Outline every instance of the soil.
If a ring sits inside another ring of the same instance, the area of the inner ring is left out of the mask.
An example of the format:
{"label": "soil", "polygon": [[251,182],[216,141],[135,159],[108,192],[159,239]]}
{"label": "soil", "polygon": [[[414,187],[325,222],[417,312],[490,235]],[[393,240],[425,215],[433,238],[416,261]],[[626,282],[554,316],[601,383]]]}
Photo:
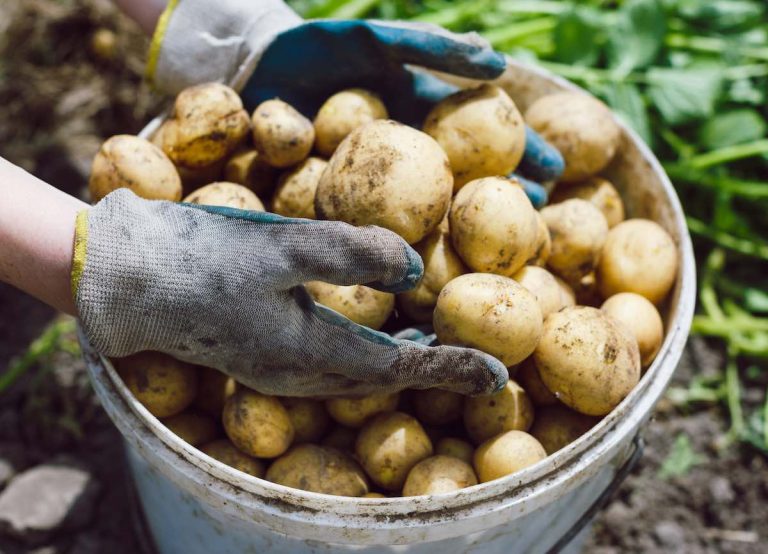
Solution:
{"label": "soil", "polygon": [[[162,103],[141,79],[147,42],[135,25],[119,15],[107,0],[4,0],[0,5],[0,155],[69,193],[82,196],[91,159],[103,139],[116,133],[136,133]],[[663,400],[646,430],[645,456],[597,520],[587,552],[763,553],[768,551],[768,459],[753,450],[729,444],[726,437],[728,423],[720,409],[713,407],[688,411]],[[65,456],[83,463],[93,471],[102,486],[95,517],[86,528],[52,536],[39,552],[108,552],[116,554],[139,552],[139,543],[131,521],[128,497],[129,480],[121,460],[119,436],[93,397],[82,362],[73,346],[74,334],[69,329],[51,354],[42,356],[12,389],[0,396],[0,453],[22,449],[22,468]],[[0,284],[0,374],[56,316],[51,310],[16,290]],[[718,372],[723,363],[714,346],[692,339],[674,381],[684,385],[694,373]],[[699,462],[682,476],[663,478],[659,471],[680,433],[689,437]],[[91,43],[93,33],[102,28],[113,32],[117,42],[112,57],[96,53]],[[30,552],[34,549],[0,536],[0,552]]]}

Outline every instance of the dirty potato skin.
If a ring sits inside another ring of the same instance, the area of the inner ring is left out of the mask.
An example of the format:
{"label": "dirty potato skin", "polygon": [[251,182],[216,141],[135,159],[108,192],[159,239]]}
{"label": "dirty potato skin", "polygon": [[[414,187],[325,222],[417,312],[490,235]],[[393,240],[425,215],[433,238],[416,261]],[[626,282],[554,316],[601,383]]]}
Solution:
{"label": "dirty potato skin", "polygon": [[151,143],[139,137],[128,135],[116,135],[104,142],[93,160],[89,182],[89,193],[95,203],[114,190],[121,188],[128,188],[138,196],[145,199],[179,201],[182,194],[182,186],[181,179],[172,162],[161,150]]}
{"label": "dirty potato skin", "polygon": [[377,120],[352,131],[337,148],[320,180],[316,194],[315,207],[318,218],[343,221],[355,225],[377,225],[395,232],[410,244],[418,243],[440,224],[450,204],[453,180],[447,157],[438,144],[426,134],[391,120]]}
{"label": "dirty potato skin", "polygon": [[610,229],[625,219],[625,210],[623,202],[618,192],[611,182],[604,178],[595,176],[581,182],[562,184],[556,188],[550,200],[550,204],[557,204],[573,198],[577,198],[592,202],[603,214]]}
{"label": "dirty potato skin", "polygon": [[550,272],[543,268],[535,266],[525,266],[511,277],[535,295],[540,307],[544,319],[550,314],[559,310],[563,307],[562,302],[561,289],[554,276]]}
{"label": "dirty potato skin", "polygon": [[469,442],[457,438],[449,437],[445,437],[439,440],[438,440],[435,446],[435,455],[453,456],[471,465],[473,460],[474,448]]}
{"label": "dirty potato skin", "polygon": [[363,426],[367,420],[380,413],[394,411],[397,407],[400,397],[399,393],[377,393],[355,398],[335,398],[326,401],[325,406],[331,417],[338,423],[346,427],[359,428]]}
{"label": "dirty potato skin", "polygon": [[560,403],[537,410],[536,420],[531,428],[530,432],[542,445],[549,456],[576,440],[599,422],[600,418],[582,414],[568,408]]}
{"label": "dirty potato skin", "polygon": [[384,324],[394,309],[395,301],[395,295],[360,285],[342,286],[318,281],[306,282],[305,287],[316,302],[337,312],[358,324],[377,330]]}
{"label": "dirty potato skin", "polygon": [[477,444],[503,432],[511,430],[528,431],[534,420],[534,413],[533,406],[528,396],[523,388],[513,380],[509,380],[504,389],[500,392],[492,395],[467,398],[464,407],[464,425],[470,438]]}
{"label": "dirty potato skin", "polygon": [[549,316],[545,322],[543,333],[534,353],[534,360],[540,376],[546,386],[561,402],[583,414],[598,416],[607,414],[627,396],[638,382],[640,377],[640,357],[637,342],[628,329],[601,310],[590,307],[579,306],[564,309]]}
{"label": "dirty potato skin", "polygon": [[344,138],[355,129],[377,119],[388,119],[387,109],[377,94],[361,88],[354,88],[341,91],[330,97],[320,108],[313,122],[316,136],[315,147],[320,154],[326,157],[330,157]]}
{"label": "dirty potato skin", "polygon": [[651,220],[641,219],[630,219],[619,224],[610,231],[604,245],[597,274],[599,289],[605,299],[621,292],[632,292],[643,296],[656,305],[664,300],[675,282],[678,268],[678,258],[677,249],[671,236],[659,225]]}
{"label": "dirty potato skin", "polygon": [[162,418],[173,416],[185,410],[194,400],[198,385],[196,367],[161,353],[146,351],[122,358],[116,361],[118,371],[127,387],[138,401],[148,409],[155,417]]}
{"label": "dirty potato skin", "polygon": [[559,204],[550,205],[542,209],[541,213],[549,229],[552,241],[552,250],[547,265],[573,287],[596,268],[608,235],[608,225],[601,211],[588,201],[579,199],[571,199]]}
{"label": "dirty potato skin", "polygon": [[226,207],[247,210],[264,212],[265,208],[262,202],[252,191],[245,187],[234,183],[224,182],[216,182],[205,186],[196,190],[184,198],[183,202],[195,204]]}
{"label": "dirty potato skin", "polygon": [[324,436],[330,426],[331,420],[322,402],[307,398],[303,398],[281,397],[280,400],[287,412],[294,430],[294,444],[309,442],[316,443]]}
{"label": "dirty potato skin", "polygon": [[536,297],[521,285],[510,278],[489,274],[472,273],[460,276],[448,283],[441,292],[435,309],[433,323],[437,337],[442,344],[465,346],[476,348],[496,357],[508,367],[520,362],[532,353],[541,335],[543,318]]}
{"label": "dirty potato skin", "polygon": [[620,144],[621,132],[610,111],[602,102],[587,94],[576,92],[560,92],[540,98],[529,107],[525,114],[525,122],[562,154],[565,162],[565,169],[560,181],[569,182],[578,182],[599,172],[607,166],[614,156]]}
{"label": "dirty potato skin", "polygon": [[192,411],[186,411],[162,420],[162,423],[175,434],[184,441],[193,446],[197,446],[211,441],[216,438],[219,432],[217,422],[210,416]]}
{"label": "dirty potato skin", "polygon": [[449,456],[436,455],[421,461],[412,468],[406,479],[402,493],[403,497],[427,495],[442,494],[451,492],[477,484],[477,478],[471,465],[455,457]]}
{"label": "dirty potato skin", "polygon": [[245,388],[241,388],[226,401],[223,412],[222,421],[226,434],[237,448],[249,455],[262,458],[274,458],[284,453],[292,443],[294,436],[294,430],[289,415],[277,398],[261,394]]}
{"label": "dirty potato skin", "polygon": [[333,449],[312,444],[302,444],[293,447],[271,464],[266,473],[266,480],[292,488],[324,494],[353,497],[359,497],[367,494],[369,490],[366,476],[355,461],[341,452]]}
{"label": "dirty potato skin", "polygon": [[532,258],[537,247],[538,226],[536,212],[522,189],[516,181],[500,177],[490,177],[476,180],[464,186],[455,197],[450,209],[449,217],[452,242],[456,251],[469,268],[476,272],[493,273],[510,277]]}
{"label": "dirty potato skin", "polygon": [[603,311],[626,326],[637,340],[641,358],[641,365],[646,368],[652,363],[660,348],[664,337],[664,328],[662,318],[655,306],[643,296],[633,293],[619,293],[607,299],[601,307]]}
{"label": "dirty potato skin", "polygon": [[200,449],[202,452],[224,464],[244,473],[260,478],[264,477],[264,472],[265,468],[263,462],[244,453],[239,450],[227,439],[220,439],[203,445]]}
{"label": "dirty potato skin", "polygon": [[525,147],[525,128],[522,116],[514,103],[503,89],[489,84],[484,84],[476,88],[460,91],[442,100],[428,114],[424,124],[424,131],[435,139],[447,153],[454,176],[454,193],[469,182],[478,178],[509,174],[516,168],[522,158]]}
{"label": "dirty potato skin", "polygon": [[449,234],[447,218],[423,240],[413,246],[422,258],[424,265],[424,273],[416,287],[397,296],[399,308],[408,316],[418,322],[431,322],[438,295],[444,286],[453,279],[469,271],[453,248]]}
{"label": "dirty potato skin", "polygon": [[548,260],[551,254],[552,245],[549,230],[540,212],[536,211],[537,229],[537,233],[535,241],[535,246],[532,257],[527,262],[526,264],[541,267],[545,267]]}
{"label": "dirty potato skin", "polygon": [[357,458],[372,481],[385,490],[396,491],[401,490],[409,472],[418,462],[432,455],[433,449],[430,439],[418,421],[414,418],[402,412],[390,412],[379,415],[365,425],[358,436],[355,449]]}
{"label": "dirty potato skin", "polygon": [[272,200],[271,206],[273,212],[286,217],[316,219],[314,201],[317,188],[321,176],[327,166],[327,161],[317,157],[310,157],[303,161],[299,165],[285,173],[280,178]]}
{"label": "dirty potato skin", "polygon": [[427,425],[443,425],[457,421],[461,418],[464,402],[464,396],[460,394],[433,388],[434,389],[418,390],[413,392],[412,398],[415,415],[419,421]]}
{"label": "dirty potato skin", "polygon": [[544,459],[548,455],[539,441],[529,434],[522,431],[512,430],[491,438],[478,447],[474,456],[474,466],[479,482],[484,483],[518,472]]}
{"label": "dirty potato skin", "polygon": [[556,281],[560,289],[561,299],[561,308],[575,306],[576,304],[576,296],[575,292],[571,286],[562,279],[556,275],[554,275]]}
{"label": "dirty potato skin", "polygon": [[522,386],[533,405],[537,408],[543,406],[555,405],[559,402],[552,392],[547,389],[540,376],[534,362],[533,357],[529,357],[519,365],[517,371],[514,376],[516,381]]}
{"label": "dirty potato skin", "polygon": [[310,121],[290,105],[278,99],[272,99],[261,103],[254,111],[251,119],[253,131],[253,140],[255,148],[263,157],[264,161],[272,167],[285,168],[295,165],[307,158],[312,148],[315,138],[314,127]]}
{"label": "dirty potato skin", "polygon": [[189,87],[177,95],[171,117],[164,123],[161,135],[158,140],[162,142],[162,149],[176,165],[188,168],[202,168],[224,159],[237,148],[247,134],[250,126],[247,112],[243,108],[242,101],[236,92],[223,84],[215,83],[208,83]]}

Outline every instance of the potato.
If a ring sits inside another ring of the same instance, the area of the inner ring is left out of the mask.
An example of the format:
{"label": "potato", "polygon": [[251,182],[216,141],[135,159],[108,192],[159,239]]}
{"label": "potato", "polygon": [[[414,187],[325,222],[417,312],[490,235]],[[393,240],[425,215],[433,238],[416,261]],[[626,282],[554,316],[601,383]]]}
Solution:
{"label": "potato", "polygon": [[336,425],[330,432],[321,442],[321,445],[339,450],[348,453],[354,453],[356,438],[357,440],[357,430],[340,425]]}
{"label": "potato", "polygon": [[401,489],[410,470],[420,461],[432,455],[433,451],[431,442],[423,428],[417,420],[401,411],[380,414],[366,424],[358,436],[355,449],[357,458],[372,481],[384,489],[396,491]]}
{"label": "potato", "polygon": [[191,404],[197,392],[197,371],[195,367],[164,354],[146,351],[128,356],[116,361],[119,374],[133,395],[150,413],[159,418],[170,417],[183,411]]}
{"label": "potato", "polygon": [[380,493],[369,492],[362,496],[362,498],[382,499],[387,498],[386,496]]}
{"label": "potato", "polygon": [[104,142],[93,160],[89,182],[89,193],[95,203],[111,192],[119,188],[128,188],[138,196],[149,199],[179,201],[182,194],[182,184],[179,175],[170,159],[158,148],[144,139],[129,135],[116,135]]}
{"label": "potato", "polygon": [[477,484],[477,478],[471,465],[455,457],[437,455],[423,460],[414,466],[408,474],[401,495],[405,497],[412,496],[443,494],[448,493]]}
{"label": "potato", "polygon": [[[275,186],[277,178],[277,170],[266,163],[261,155],[254,148],[244,148],[234,153],[226,162],[223,168],[224,180],[230,182],[245,186],[252,190],[257,196],[268,197],[272,192]],[[213,179],[207,182],[212,182],[220,179]]]}
{"label": "potato", "polygon": [[523,190],[516,181],[500,177],[490,177],[474,181],[464,186],[455,197],[450,210],[450,228],[453,245],[462,260],[475,272],[494,273],[509,277],[518,271],[534,254],[537,247],[538,226],[536,212]]}
{"label": "potato", "polygon": [[273,462],[266,472],[266,480],[282,485],[311,492],[341,496],[358,497],[365,495],[369,490],[366,476],[355,461],[341,452],[330,448],[309,444],[303,444],[294,447]]}
{"label": "potato", "polygon": [[459,420],[462,414],[464,401],[464,396],[458,393],[432,388],[434,389],[419,390],[413,391],[413,402],[415,414],[418,420],[424,424],[431,425],[444,425]]}
{"label": "potato", "polygon": [[565,169],[560,181],[571,182],[580,181],[597,173],[604,169],[615,155],[621,141],[621,131],[609,109],[599,100],[580,92],[561,92],[540,98],[529,107],[525,114],[525,122],[562,153],[565,163]]}
{"label": "potato", "polygon": [[394,309],[395,299],[394,294],[380,291],[362,285],[342,286],[316,281],[305,283],[305,287],[316,302],[337,312],[356,323],[377,330],[385,323]]}
{"label": "potato", "polygon": [[609,228],[613,227],[624,220],[625,214],[624,204],[618,192],[611,182],[604,178],[595,176],[578,183],[563,183],[556,188],[550,200],[551,204],[560,203],[573,198],[577,198],[591,202],[603,213]]}
{"label": "potato", "polygon": [[565,309],[550,315],[544,323],[544,331],[534,353],[534,360],[540,376],[546,386],[561,402],[582,413],[589,415],[606,415],[629,394],[640,378],[640,358],[637,342],[627,329],[604,312],[592,307],[578,306]]}
{"label": "potato", "polygon": [[552,240],[552,251],[547,265],[573,287],[597,267],[608,233],[607,223],[601,211],[588,201],[577,199],[572,199],[559,204],[550,205],[542,209],[541,213],[549,229]]}
{"label": "potato", "polygon": [[489,84],[484,84],[476,88],[459,91],[438,103],[428,114],[424,124],[424,131],[435,139],[446,152],[454,175],[454,193],[469,182],[484,177],[507,175],[515,169],[522,158],[525,147],[525,128],[522,116],[514,103],[503,89]]}
{"label": "potato", "polygon": [[548,455],[552,454],[573,442],[589,430],[600,421],[600,418],[584,415],[559,404],[543,408],[537,412],[536,420],[529,433],[542,444]]}
{"label": "potato", "polygon": [[164,124],[160,139],[163,151],[176,165],[191,168],[200,168],[208,166],[223,159],[235,150],[245,137],[249,129],[249,118],[237,93],[229,87],[219,83],[207,83],[190,87],[182,91],[176,98],[171,116]]}
{"label": "potato", "polygon": [[325,160],[315,157],[310,157],[280,177],[277,188],[272,199],[272,212],[288,217],[316,219],[314,201],[317,187],[321,176],[328,164]]}
{"label": "potato", "polygon": [[171,431],[184,441],[193,446],[197,446],[211,441],[217,437],[218,433],[218,426],[216,421],[209,416],[203,414],[190,411],[186,411],[162,420],[162,423]]}
{"label": "potato", "polygon": [[397,407],[399,399],[399,393],[379,393],[366,396],[354,398],[335,398],[326,401],[325,406],[332,419],[344,426],[355,428],[359,428],[363,426],[368,419],[378,414],[395,410]]}
{"label": "potato", "polygon": [[422,258],[424,265],[424,274],[416,287],[397,296],[399,308],[409,317],[419,322],[431,322],[438,295],[444,286],[451,280],[469,271],[453,248],[448,232],[447,218],[423,240],[413,246]]}
{"label": "potato", "polygon": [[183,201],[188,203],[233,208],[256,211],[265,211],[264,205],[261,201],[252,191],[245,187],[234,183],[224,182],[217,182],[205,186],[191,193]]}
{"label": "potato", "polygon": [[542,313],[535,296],[521,285],[509,278],[490,274],[472,273],[455,278],[444,287],[439,296],[434,314],[433,324],[437,337],[442,344],[465,346],[476,348],[496,357],[508,367],[518,363],[530,355],[536,346],[542,331]]}
{"label": "potato", "polygon": [[378,225],[397,233],[410,244],[417,243],[429,234],[442,220],[450,204],[453,181],[446,155],[435,141],[426,134],[391,120],[377,120],[353,130],[335,151],[318,185],[315,201],[316,213],[320,219],[339,220],[355,225]]}
{"label": "potato", "polygon": [[572,287],[567,283],[556,275],[554,275],[555,279],[559,285],[561,296],[561,309],[564,307],[570,307],[576,305],[576,296],[574,291]]}
{"label": "potato", "polygon": [[550,314],[562,308],[562,294],[560,286],[553,275],[545,269],[535,266],[525,266],[512,276],[512,278],[532,293],[536,298],[541,309],[543,318],[545,318]]}
{"label": "potato", "polygon": [[534,252],[533,256],[526,262],[527,264],[541,267],[545,266],[551,254],[552,245],[549,230],[541,214],[537,210],[536,214],[537,226],[537,235],[536,235]]}
{"label": "potato", "polygon": [[286,168],[297,164],[306,159],[311,151],[315,138],[315,132],[311,122],[290,105],[278,99],[272,99],[261,103],[252,114],[253,138],[254,146],[266,163],[273,167],[280,168]]}
{"label": "potato", "polygon": [[344,138],[357,128],[378,119],[388,119],[388,113],[386,108],[378,95],[365,89],[354,88],[339,92],[330,97],[320,108],[314,120],[315,138],[315,147],[320,154],[326,157],[330,157]]}
{"label": "potato", "polygon": [[633,292],[641,295],[657,305],[665,299],[675,281],[678,266],[677,249],[671,236],[657,223],[644,219],[630,219],[619,224],[610,231],[604,245],[598,271],[598,285],[603,297],[607,298],[621,292]]}
{"label": "potato", "polygon": [[522,431],[512,430],[491,438],[478,447],[474,456],[474,466],[478,479],[482,484],[520,471],[544,459],[547,455],[543,446],[531,435]]}
{"label": "potato", "polygon": [[212,368],[198,367],[198,390],[197,395],[194,401],[194,406],[204,411],[218,420],[220,419],[226,399],[234,393],[236,389],[236,382],[231,378],[219,371]]}
{"label": "potato", "polygon": [[558,403],[557,398],[546,387],[541,379],[532,357],[529,357],[519,365],[514,379],[522,386],[533,405],[537,407],[553,405]]}
{"label": "potato", "polygon": [[435,455],[451,456],[455,457],[471,465],[472,463],[474,448],[469,442],[456,438],[450,437],[446,437],[437,441],[435,448]]}
{"label": "potato", "polygon": [[534,413],[532,404],[525,391],[514,380],[509,380],[504,389],[500,392],[492,395],[472,397],[467,398],[464,407],[464,426],[470,438],[478,444],[496,435],[509,430],[527,431],[533,423]]}
{"label": "potato", "polygon": [[309,442],[316,443],[324,436],[330,425],[331,421],[323,403],[319,401],[307,398],[301,398],[281,397],[280,401],[286,410],[291,421],[292,426],[294,430],[294,444]]}
{"label": "potato", "polygon": [[642,366],[647,367],[652,363],[660,348],[663,340],[664,330],[662,319],[656,307],[644,297],[634,293],[620,293],[610,297],[600,308],[609,315],[626,326],[636,339],[638,343]]}
{"label": "potato", "polygon": [[271,458],[279,456],[285,452],[292,443],[294,436],[294,430],[289,416],[286,410],[276,397],[269,396],[244,388],[240,388],[226,401],[223,412],[222,421],[226,433],[234,445],[240,450],[251,456],[266,458]]}
{"label": "potato", "polygon": [[237,470],[259,478],[263,478],[265,469],[263,462],[248,455],[240,451],[228,439],[221,439],[206,444],[200,448],[201,451],[220,462]]}

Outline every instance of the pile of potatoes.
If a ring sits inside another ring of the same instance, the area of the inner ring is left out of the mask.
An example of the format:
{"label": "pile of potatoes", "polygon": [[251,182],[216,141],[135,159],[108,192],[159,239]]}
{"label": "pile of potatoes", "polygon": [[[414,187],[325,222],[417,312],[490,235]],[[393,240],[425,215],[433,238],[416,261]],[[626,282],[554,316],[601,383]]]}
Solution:
{"label": "pile of potatoes", "polygon": [[[488,84],[454,94],[433,107],[420,130],[390,120],[384,102],[373,92],[352,88],[331,96],[311,121],[278,98],[262,103],[249,116],[236,93],[221,84],[204,84],[179,93],[172,113],[149,140],[123,135],[108,139],[94,161],[90,189],[95,201],[119,187],[128,187],[141,197],[273,212],[290,217],[326,219],[388,228],[403,237],[423,257],[425,272],[416,289],[396,295],[365,287],[313,282],[304,285],[316,301],[369,328],[393,330],[415,324],[432,326],[438,343],[474,347],[499,358],[509,369],[511,380],[498,394],[471,398],[440,390],[413,390],[355,398],[276,398],[246,388],[216,370],[188,365],[160,353],[144,352],[114,362],[132,394],[171,431],[212,458],[248,474],[286,486],[326,494],[373,498],[447,493],[516,473],[572,443],[614,409],[632,390],[659,350],[665,331],[660,312],[677,277],[677,249],[670,235],[654,221],[626,217],[623,201],[614,185],[601,175],[621,146],[621,133],[605,105],[590,96],[569,92],[541,97],[522,114],[504,89]],[[512,174],[524,154],[526,123],[560,151],[567,166],[546,207],[537,212]]]}

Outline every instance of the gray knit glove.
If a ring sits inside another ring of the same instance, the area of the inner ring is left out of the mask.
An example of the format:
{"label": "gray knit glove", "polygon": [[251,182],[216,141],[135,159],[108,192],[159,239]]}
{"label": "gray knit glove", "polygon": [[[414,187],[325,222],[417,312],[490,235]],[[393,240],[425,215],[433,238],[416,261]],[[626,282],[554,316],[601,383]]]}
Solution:
{"label": "gray knit glove", "polygon": [[429,347],[365,328],[314,302],[301,284],[314,279],[342,285],[363,284],[394,293],[413,287],[423,271],[421,258],[395,233],[376,227],[355,227],[338,222],[291,219],[265,213],[140,199],[127,189],[119,189],[78,217],[73,274],[75,300],[82,326],[93,347],[109,356],[120,357],[144,350],[164,352],[185,361],[219,369],[249,387],[269,395],[328,396],[438,387],[467,394],[491,393],[503,387],[509,375],[501,362],[479,351],[449,346]]}

